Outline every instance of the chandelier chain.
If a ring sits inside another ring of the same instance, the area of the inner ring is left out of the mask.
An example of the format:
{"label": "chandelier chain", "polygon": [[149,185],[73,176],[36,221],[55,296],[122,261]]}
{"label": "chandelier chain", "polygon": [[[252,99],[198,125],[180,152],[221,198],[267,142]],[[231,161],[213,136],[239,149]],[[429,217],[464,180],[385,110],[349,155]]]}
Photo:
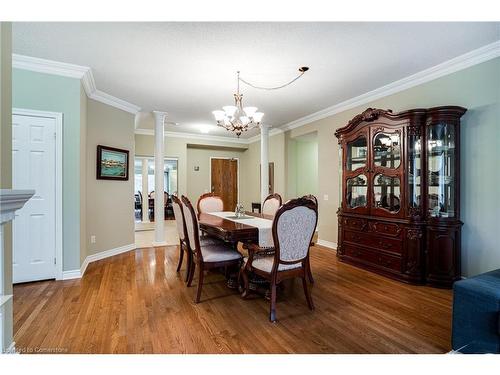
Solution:
{"label": "chandelier chain", "polygon": [[[276,90],[289,86],[300,78],[307,72],[308,68],[299,68],[300,74],[288,82],[279,86],[271,87],[266,87],[254,85],[240,77],[239,72],[238,73],[238,81],[242,82],[247,85],[256,89],[271,91],[272,90]],[[239,82],[238,83],[238,90],[239,88]]]}

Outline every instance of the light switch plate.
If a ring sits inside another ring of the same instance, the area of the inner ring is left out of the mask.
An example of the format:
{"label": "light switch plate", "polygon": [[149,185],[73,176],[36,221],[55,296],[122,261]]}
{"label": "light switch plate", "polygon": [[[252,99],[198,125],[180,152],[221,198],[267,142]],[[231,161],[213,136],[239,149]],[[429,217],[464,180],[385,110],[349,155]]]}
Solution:
{"label": "light switch plate", "polygon": [[91,237],[91,243],[94,244],[96,243],[96,237],[97,236],[93,235]]}
{"label": "light switch plate", "polygon": [[326,193],[324,196],[324,200],[327,201],[329,200],[329,197]]}

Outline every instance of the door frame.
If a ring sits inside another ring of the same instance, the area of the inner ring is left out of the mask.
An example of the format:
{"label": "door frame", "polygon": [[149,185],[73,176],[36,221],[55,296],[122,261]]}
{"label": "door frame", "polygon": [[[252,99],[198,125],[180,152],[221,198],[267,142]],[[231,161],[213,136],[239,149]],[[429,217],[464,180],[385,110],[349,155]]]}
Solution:
{"label": "door frame", "polygon": [[56,249],[55,247],[56,269],[55,276],[56,280],[63,280],[63,230],[62,226],[63,220],[63,190],[62,186],[63,168],[63,113],[59,112],[42,111],[22,108],[12,108],[12,115],[48,118],[55,120],[55,159],[56,164],[55,171],[55,238]]}
{"label": "door frame", "polygon": [[[177,193],[179,196],[179,177],[180,173],[179,166],[179,157],[173,157],[165,156],[164,158],[164,162],[167,160],[173,160],[177,161]],[[134,163],[135,163],[135,159],[141,159],[139,160],[146,159],[151,160],[154,162],[155,157],[154,156],[140,155],[133,155]],[[134,195],[135,193],[135,170],[134,171]],[[134,168],[135,168],[135,164],[134,164]]]}
{"label": "door frame", "polygon": [[240,161],[238,157],[226,157],[228,156],[221,157],[215,156],[211,156],[209,160],[209,192],[211,192],[212,183],[211,166],[212,159],[217,159],[236,160],[237,162],[237,198],[238,202],[236,203],[241,203],[240,200]]}

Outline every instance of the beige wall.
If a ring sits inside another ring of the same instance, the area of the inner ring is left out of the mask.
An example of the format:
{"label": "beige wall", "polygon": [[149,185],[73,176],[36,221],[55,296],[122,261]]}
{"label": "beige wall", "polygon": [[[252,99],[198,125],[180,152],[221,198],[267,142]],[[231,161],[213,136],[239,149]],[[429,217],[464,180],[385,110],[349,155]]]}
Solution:
{"label": "beige wall", "polygon": [[296,143],[296,196],[302,196],[310,194],[317,195],[318,185],[318,145],[317,140],[298,140]]}
{"label": "beige wall", "polygon": [[[12,107],[12,58],[12,36],[11,23],[1,22],[0,25],[0,130],[0,165],[1,169],[0,178],[0,188],[9,190],[12,186],[12,115],[11,111]],[[2,272],[4,289],[4,294],[12,294],[12,227],[10,223],[4,226],[3,239],[4,255]],[[13,338],[13,320],[12,299],[4,305],[5,318],[3,337],[0,338],[3,342],[3,347],[7,348],[11,345]]]}
{"label": "beige wall", "polygon": [[[220,156],[220,151],[226,154],[228,148],[235,149],[241,149],[244,155],[248,146],[225,142],[206,140],[190,139],[179,137],[175,137],[165,136],[164,157],[178,158],[178,195],[184,194],[189,196],[193,192],[191,183],[188,184],[188,178],[198,178],[199,175],[189,175],[188,160],[188,150],[193,150],[188,148],[188,144],[210,146],[214,148],[201,153],[192,153],[191,155],[199,158],[203,155],[207,158],[205,162],[199,160],[200,166],[208,163],[210,155],[215,156]],[[143,135],[135,134],[135,156],[154,156],[154,136],[150,135]],[[209,183],[207,179],[205,182],[199,182],[204,186],[208,186]],[[235,155],[240,153],[238,150],[232,151]],[[240,181],[240,185],[243,192],[243,182]]]}
{"label": "beige wall", "polygon": [[[498,248],[496,236],[500,206],[497,198],[500,181],[500,174],[496,173],[500,159],[498,143],[500,139],[500,58],[492,60],[398,93],[363,105],[289,131],[288,136],[292,137],[318,130],[319,197],[320,213],[319,238],[326,241],[337,242],[337,211],[339,199],[338,144],[334,134],[335,129],[344,126],[353,117],[368,107],[391,109],[396,112],[408,109],[422,107],[426,108],[443,105],[459,105],[469,109],[462,121],[461,186],[461,198],[462,220],[465,224],[462,233],[462,272],[466,277],[500,267],[500,252]],[[324,195],[328,195],[329,200],[324,200]]]}
{"label": "beige wall", "polygon": [[[239,198],[244,205],[249,210],[252,202],[260,202],[260,140],[250,144],[243,159],[244,173],[242,180],[245,181],[245,195]],[[274,180],[275,192],[280,194],[286,197],[286,191],[285,148],[285,133],[280,133],[269,137],[269,162],[274,162],[274,170],[275,176]]]}
{"label": "beige wall", "polygon": [[[207,149],[187,148],[187,178],[188,182],[187,189],[187,195],[192,202],[196,202],[197,198],[202,194],[211,191],[210,178],[210,163],[211,157],[230,158],[234,158],[239,160],[239,194],[240,200],[244,195],[244,187],[242,181],[242,177],[244,173],[242,170],[242,162],[244,151],[231,151]],[[199,167],[199,171],[194,170],[195,165]]]}
{"label": "beige wall", "polygon": [[[134,144],[134,115],[88,98],[87,102],[86,165],[86,248],[89,255],[134,243],[134,208],[133,204],[134,190],[133,168]],[[96,180],[96,148],[98,144],[129,150],[130,161],[129,166],[129,181]],[[90,240],[91,235],[96,235],[96,243],[91,245]]]}

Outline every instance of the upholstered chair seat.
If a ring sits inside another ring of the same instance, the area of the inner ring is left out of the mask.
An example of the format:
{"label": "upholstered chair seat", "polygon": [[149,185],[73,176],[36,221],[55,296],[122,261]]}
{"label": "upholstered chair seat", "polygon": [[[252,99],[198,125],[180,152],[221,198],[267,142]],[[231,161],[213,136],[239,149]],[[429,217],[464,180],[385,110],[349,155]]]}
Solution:
{"label": "upholstered chair seat", "polygon": [[224,242],[218,239],[212,237],[206,236],[200,236],[200,246],[204,246],[219,245],[223,245],[224,243]]}
{"label": "upholstered chair seat", "polygon": [[234,260],[241,259],[241,254],[231,249],[225,244],[220,244],[216,245],[203,246],[203,244],[201,248],[202,257],[204,262],[222,262]]}
{"label": "upholstered chair seat", "polygon": [[[271,273],[274,261],[274,256],[266,256],[268,257],[264,257],[258,258],[253,260],[252,265],[253,268],[269,273]],[[279,264],[278,268],[278,272],[299,268],[301,267],[301,263],[297,263],[295,264]]]}

